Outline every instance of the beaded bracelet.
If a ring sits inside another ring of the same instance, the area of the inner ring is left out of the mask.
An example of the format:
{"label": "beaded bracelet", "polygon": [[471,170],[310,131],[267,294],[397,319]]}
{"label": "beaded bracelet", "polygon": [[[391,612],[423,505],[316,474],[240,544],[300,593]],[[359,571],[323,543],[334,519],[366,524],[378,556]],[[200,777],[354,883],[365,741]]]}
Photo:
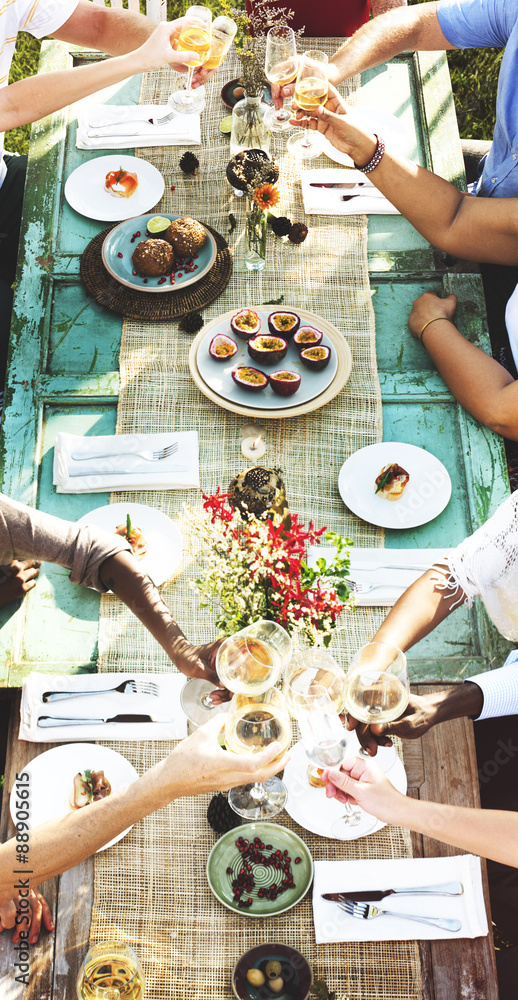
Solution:
{"label": "beaded bracelet", "polygon": [[442,316],[438,316],[426,322],[423,326],[418,336],[419,341],[422,343],[423,334],[427,327],[432,323],[439,320],[447,320],[447,317]]}
{"label": "beaded bracelet", "polygon": [[354,162],[354,168],[365,174],[369,174],[378,166],[382,159],[385,152],[385,141],[376,134],[374,134],[377,141],[375,150],[369,162],[364,166],[359,166]]}

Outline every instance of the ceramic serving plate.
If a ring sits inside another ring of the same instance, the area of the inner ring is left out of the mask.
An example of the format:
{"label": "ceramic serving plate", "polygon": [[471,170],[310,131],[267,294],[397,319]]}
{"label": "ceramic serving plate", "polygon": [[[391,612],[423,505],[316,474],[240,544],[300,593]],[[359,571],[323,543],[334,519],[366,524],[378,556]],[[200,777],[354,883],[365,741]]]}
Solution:
{"label": "ceramic serving plate", "polygon": [[[164,190],[164,179],[156,167],[144,159],[117,153],[104,156],[92,158],[78,167],[71,173],[66,182],[64,192],[68,204],[80,214],[88,218],[101,221],[119,221],[148,211],[159,202]],[[108,172],[121,169],[137,174],[139,183],[137,190],[130,198],[116,198],[104,189],[105,179]]]}
{"label": "ceramic serving plate", "polygon": [[[217,252],[216,240],[205,226],[207,237],[205,243],[197,253],[196,257],[187,259],[193,259],[194,271],[178,270],[175,275],[175,283],[171,284],[168,276],[162,284],[158,284],[160,277],[149,277],[146,284],[144,278],[133,274],[134,266],[132,260],[132,255],[139,243],[145,239],[146,227],[149,220],[154,217],[151,213],[123,222],[108,234],[102,246],[102,260],[107,271],[121,284],[138,291],[153,293],[166,293],[182,289],[199,281],[213,267]],[[163,217],[173,221],[182,216],[163,213]],[[150,234],[150,238],[161,238],[161,233]],[[139,231],[141,236],[134,236]]]}
{"label": "ceramic serving plate", "polygon": [[112,533],[121,524],[125,524],[128,513],[133,524],[141,530],[148,545],[148,550],[139,562],[139,566],[153,581],[156,586],[160,586],[171,577],[178,566],[181,558],[183,544],[180,532],[171,519],[163,512],[142,504],[120,502],[115,504],[109,504],[96,508],[81,518],[77,523],[92,525]]}

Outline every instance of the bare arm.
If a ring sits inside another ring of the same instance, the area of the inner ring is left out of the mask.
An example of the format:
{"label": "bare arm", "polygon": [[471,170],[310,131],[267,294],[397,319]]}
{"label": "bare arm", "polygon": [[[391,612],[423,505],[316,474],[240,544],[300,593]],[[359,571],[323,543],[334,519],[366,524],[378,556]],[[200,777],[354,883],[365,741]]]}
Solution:
{"label": "bare arm", "polygon": [[[442,299],[432,293],[425,293],[414,302],[408,325],[413,336],[418,338],[423,327],[428,321],[434,319],[423,332],[422,345],[429,354],[446,384],[460,404],[479,421],[493,430],[511,440],[518,440],[518,384],[502,365],[464,338],[452,322],[457,300],[454,294]],[[445,319],[437,320],[441,315]]]}
{"label": "bare arm", "polygon": [[383,773],[374,764],[355,758],[349,758],[341,764],[340,770],[334,769],[328,772],[327,794],[343,801],[351,800],[387,823],[403,826],[451,845],[510,866],[518,867],[518,813],[504,811],[474,809],[447,805],[408,798],[395,790]]}
{"label": "bare arm", "polygon": [[228,789],[236,785],[256,780],[263,781],[275,774],[287,764],[287,755],[274,759],[281,747],[274,742],[258,754],[235,755],[218,746],[217,737],[222,725],[221,717],[213,719],[176,747],[172,753],[124,791],[112,794],[101,801],[35,828],[30,835],[29,845],[32,874],[27,876],[13,875],[13,869],[21,867],[16,862],[16,840],[11,840],[0,847],[0,918],[2,905],[10,902],[17,879],[27,877],[32,886],[69,869],[89,856],[123,830],[145,816],[180,797]]}
{"label": "bare arm", "polygon": [[[512,264],[518,263],[518,199],[478,198],[465,195],[452,184],[421,167],[387,150],[380,163],[369,175],[373,183],[430,243],[451,254],[477,261]],[[354,113],[349,113],[335,89],[330,86],[330,96],[325,108],[316,109],[314,118],[307,118],[300,112],[297,124],[319,130],[341,151],[349,154],[358,165],[364,166],[371,160],[376,148],[376,137],[354,124]]]}
{"label": "bare arm", "polygon": [[142,45],[153,34],[157,24],[144,15],[127,10],[103,7],[94,3],[90,0],[80,0],[71,17],[58,29],[52,33],[54,38],[90,49],[99,51],[115,56],[127,53]]}
{"label": "bare arm", "polygon": [[[426,3],[408,7],[381,0],[376,4],[372,1],[373,14],[380,14],[360,28],[335,54],[329,62],[329,78],[334,85],[355,74],[386,61],[403,51],[412,50],[440,50],[453,48],[444,35],[440,27],[436,11],[437,3]],[[389,6],[396,6],[398,9],[388,10]],[[388,13],[382,12],[383,7]]]}

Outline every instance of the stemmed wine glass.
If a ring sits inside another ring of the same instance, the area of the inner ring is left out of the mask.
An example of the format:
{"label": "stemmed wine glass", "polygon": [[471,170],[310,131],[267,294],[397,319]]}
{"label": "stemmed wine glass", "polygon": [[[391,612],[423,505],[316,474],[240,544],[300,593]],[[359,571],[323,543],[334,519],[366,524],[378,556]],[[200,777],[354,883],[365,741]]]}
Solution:
{"label": "stemmed wine glass", "polygon": [[292,700],[296,694],[304,694],[313,690],[314,685],[321,685],[326,689],[333,705],[338,713],[342,712],[345,695],[345,674],[334,658],[325,650],[319,647],[315,647],[298,652],[291,660],[285,671],[283,691],[290,713],[296,718],[295,706]]}
{"label": "stemmed wine glass", "polygon": [[[281,745],[279,757],[286,751],[291,739],[291,723],[282,693],[273,687],[260,694],[250,694],[236,693],[232,699],[225,723],[225,743],[228,750],[238,754],[262,751],[276,739]],[[280,778],[274,777],[263,783],[256,782],[232,788],[228,794],[228,801],[234,811],[248,820],[268,819],[277,814],[284,806],[287,796],[287,790]]]}
{"label": "stemmed wine glass", "polygon": [[[277,25],[269,30],[266,43],[265,74],[269,82],[277,84],[280,88],[294,81],[297,74],[296,37],[293,29],[286,25]],[[290,121],[293,115],[291,101],[283,103],[283,107],[278,110],[271,106],[266,113],[264,120],[270,130],[279,132],[292,128]]]}
{"label": "stemmed wine glass", "polygon": [[170,95],[168,102],[169,106],[179,113],[188,114],[202,111],[205,105],[204,95],[192,90],[192,81],[194,69],[204,64],[209,58],[211,50],[212,11],[204,6],[196,5],[189,7],[184,17],[184,22],[175,43],[176,51],[192,51],[198,54],[198,60],[188,65],[187,83],[185,88]]}
{"label": "stemmed wine glass", "polygon": [[[218,650],[216,661],[216,670],[223,685],[233,693],[252,694],[261,694],[276,684],[282,671],[290,661],[292,653],[292,644],[288,633],[274,621],[260,619],[224,640]],[[182,707],[189,720],[196,725],[201,725],[217,711],[227,710],[228,703],[223,706],[213,703],[210,696],[216,685],[208,681],[194,678],[186,682],[181,694]]]}
{"label": "stemmed wine glass", "polygon": [[[319,50],[308,50],[300,57],[295,87],[294,99],[299,108],[309,113],[327,101],[328,87],[327,70],[328,58],[327,54]],[[287,143],[287,148],[293,155],[307,159],[313,158],[321,154],[324,144],[323,137],[317,132],[305,128],[303,133],[298,133],[291,136]]]}
{"label": "stemmed wine glass", "polygon": [[403,713],[408,704],[409,696],[409,684],[405,654],[397,646],[384,642],[371,642],[361,647],[353,657],[346,678],[345,703],[347,710],[355,719],[368,725],[394,721]]}

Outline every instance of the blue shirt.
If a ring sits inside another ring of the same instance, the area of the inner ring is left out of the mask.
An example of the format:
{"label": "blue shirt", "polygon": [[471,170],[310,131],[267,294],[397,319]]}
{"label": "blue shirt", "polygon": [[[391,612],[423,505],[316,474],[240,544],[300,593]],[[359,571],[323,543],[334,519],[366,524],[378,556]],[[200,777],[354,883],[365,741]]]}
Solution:
{"label": "blue shirt", "polygon": [[505,47],[498,82],[496,109],[496,122],[492,146],[483,163],[483,171],[475,189],[476,193],[483,196],[518,197],[518,0],[442,0],[436,7],[441,30],[449,42],[457,48]]}
{"label": "blue shirt", "polygon": [[487,671],[479,675],[467,678],[467,680],[477,684],[483,693],[483,708],[477,720],[514,715],[518,715],[518,650],[513,650],[509,655],[505,663],[501,668]]}

